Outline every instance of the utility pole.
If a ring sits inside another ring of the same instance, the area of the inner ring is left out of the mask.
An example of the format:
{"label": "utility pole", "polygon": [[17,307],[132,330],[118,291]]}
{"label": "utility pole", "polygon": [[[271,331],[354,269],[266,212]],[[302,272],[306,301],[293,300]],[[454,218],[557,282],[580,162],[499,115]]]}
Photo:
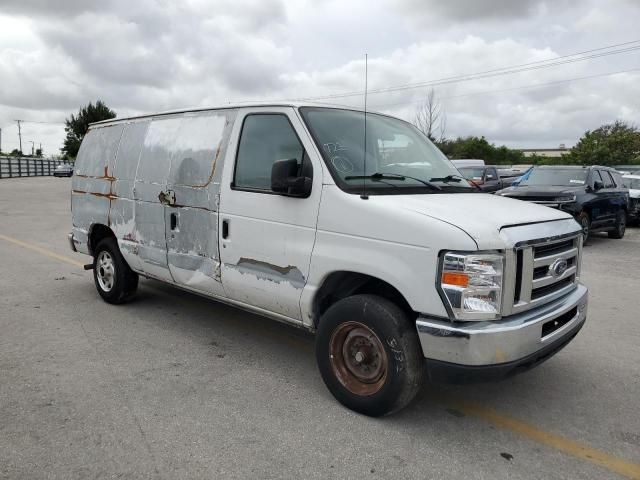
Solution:
{"label": "utility pole", "polygon": [[14,120],[17,122],[19,137],[19,144],[20,154],[22,154],[22,145],[21,128],[21,124],[22,120]]}
{"label": "utility pole", "polygon": [[35,148],[34,147],[35,143],[34,141],[30,141],[28,142],[32,143],[32,149],[31,156],[34,156],[35,152]]}
{"label": "utility pole", "polygon": [[2,151],[2,130],[0,127],[0,154]]}

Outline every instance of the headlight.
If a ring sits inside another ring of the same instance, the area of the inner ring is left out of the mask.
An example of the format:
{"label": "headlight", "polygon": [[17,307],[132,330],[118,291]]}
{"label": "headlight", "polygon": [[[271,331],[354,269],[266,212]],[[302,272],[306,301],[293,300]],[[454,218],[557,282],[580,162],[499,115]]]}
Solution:
{"label": "headlight", "polygon": [[446,300],[453,314],[457,320],[493,320],[499,318],[501,313],[504,256],[496,253],[472,253],[448,252],[441,257],[440,274],[438,285]]}

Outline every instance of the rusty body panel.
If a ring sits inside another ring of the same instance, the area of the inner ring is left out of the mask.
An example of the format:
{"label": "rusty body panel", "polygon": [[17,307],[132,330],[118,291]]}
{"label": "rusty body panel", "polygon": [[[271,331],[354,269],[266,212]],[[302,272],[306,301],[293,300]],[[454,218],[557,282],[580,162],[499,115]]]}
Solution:
{"label": "rusty body panel", "polygon": [[72,181],[72,202],[74,233],[80,252],[89,253],[89,236],[94,225],[107,225],[115,235],[123,255],[133,270],[142,274],[208,293],[223,295],[220,274],[220,260],[218,246],[218,203],[220,172],[218,161],[225,152],[229,133],[236,113],[229,110],[210,112],[204,111],[184,115],[142,119],[119,123],[94,126],[86,136],[79,155],[77,172]]}

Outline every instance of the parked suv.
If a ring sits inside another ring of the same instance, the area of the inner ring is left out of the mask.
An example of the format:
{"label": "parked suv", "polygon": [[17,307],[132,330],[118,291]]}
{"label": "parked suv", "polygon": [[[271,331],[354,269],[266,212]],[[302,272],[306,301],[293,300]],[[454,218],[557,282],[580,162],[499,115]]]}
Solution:
{"label": "parked suv", "polygon": [[621,175],[612,168],[597,166],[588,167],[578,166],[536,166],[521,179],[517,185],[502,190],[496,193],[502,196],[533,202],[570,213],[581,225],[585,244],[592,232],[606,231],[611,238],[622,239],[625,233],[629,201],[628,190],[623,184]]}
{"label": "parked suv", "polygon": [[299,104],[229,106],[104,121],[91,126],[81,145],[72,184],[72,249],[90,255],[96,289],[105,302],[120,304],[135,293],[140,274],[316,333],[316,358],[322,378],[333,395],[346,406],[368,415],[383,415],[401,408],[414,398],[425,376],[456,381],[506,377],[538,364],[564,347],[582,328],[587,316],[587,289],[579,283],[582,242],[581,229],[568,213],[477,192],[423,133],[405,121],[385,115]]}
{"label": "parked suv", "polygon": [[629,190],[629,208],[628,212],[629,220],[634,221],[637,223],[640,222],[640,175],[630,174],[622,176],[623,183]]}

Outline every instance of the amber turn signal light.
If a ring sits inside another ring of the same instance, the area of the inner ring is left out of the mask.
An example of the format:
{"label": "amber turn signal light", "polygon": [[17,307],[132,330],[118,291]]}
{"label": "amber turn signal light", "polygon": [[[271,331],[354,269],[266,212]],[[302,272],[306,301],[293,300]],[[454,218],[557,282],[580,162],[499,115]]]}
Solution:
{"label": "amber turn signal light", "polygon": [[468,275],[464,273],[460,273],[444,272],[442,275],[442,283],[444,284],[457,286],[465,288],[468,286]]}

